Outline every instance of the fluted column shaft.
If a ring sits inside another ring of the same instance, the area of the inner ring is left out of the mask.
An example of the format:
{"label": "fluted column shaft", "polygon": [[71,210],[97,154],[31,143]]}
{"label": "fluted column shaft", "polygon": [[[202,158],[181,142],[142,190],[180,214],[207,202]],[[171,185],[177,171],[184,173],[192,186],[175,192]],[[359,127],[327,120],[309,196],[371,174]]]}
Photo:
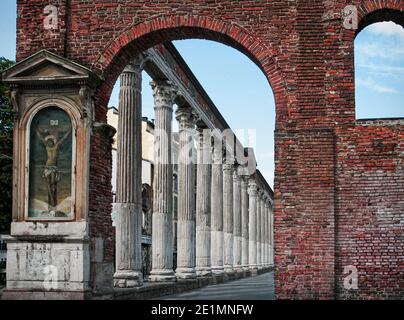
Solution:
{"label": "fluted column shaft", "polygon": [[224,274],[223,259],[223,242],[224,238],[223,231],[223,171],[222,167],[223,157],[221,140],[215,138],[214,140],[213,157],[211,187],[211,256],[212,272],[215,274]]}
{"label": "fluted column shaft", "polygon": [[234,267],[235,271],[240,272],[242,271],[242,259],[241,261],[242,253],[242,227],[241,223],[242,217],[241,194],[241,176],[240,178],[237,168],[233,175],[233,224],[234,222],[233,229],[233,259]]}
{"label": "fluted column shaft", "polygon": [[257,256],[257,265],[260,270],[262,268],[261,251],[262,234],[261,231],[261,210],[262,204],[261,195],[261,191],[258,192],[257,205],[257,240],[256,244]]}
{"label": "fluted column shaft", "polygon": [[197,146],[197,165],[196,206],[196,268],[197,276],[202,277],[210,276],[212,272],[211,269],[211,188],[212,172],[211,137],[208,133],[207,127],[203,126],[199,128],[199,140]]}
{"label": "fluted column shaft", "polygon": [[142,77],[142,68],[140,58],[126,67],[120,78],[119,114],[118,133],[117,170],[117,183],[116,206],[117,213],[116,220],[116,271],[114,275],[114,287],[126,288],[139,286],[143,285],[141,247],[142,225],[142,209],[141,205],[142,189],[141,173],[142,163],[141,124],[142,101],[141,99]]}
{"label": "fluted column shaft", "polygon": [[178,228],[177,243],[177,266],[176,275],[178,279],[189,279],[196,278],[196,243],[195,184],[195,159],[196,153],[194,145],[195,129],[195,118],[191,107],[179,107],[176,113],[179,124],[179,154],[178,177],[178,219],[177,224]]}
{"label": "fluted column shaft", "polygon": [[225,164],[223,166],[223,215],[224,237],[224,270],[228,273],[233,272],[233,179],[234,165],[231,159],[227,159]]}
{"label": "fluted column shaft", "polygon": [[155,163],[154,170],[153,193],[153,218],[152,249],[152,269],[150,279],[152,281],[177,281],[173,269],[173,256],[172,239],[173,235],[172,226],[172,210],[173,188],[173,173],[171,147],[172,143],[172,121],[173,105],[176,94],[176,88],[168,81],[155,81],[151,83],[155,102],[155,128],[154,159]]}
{"label": "fluted column shaft", "polygon": [[249,266],[251,271],[257,271],[257,209],[258,205],[257,188],[256,182],[250,178],[248,190],[249,196]]}
{"label": "fluted column shaft", "polygon": [[271,204],[270,209],[270,230],[271,234],[270,239],[270,264],[273,265],[274,265],[274,256],[275,250],[274,233],[275,233],[274,226],[274,217],[273,208]]}
{"label": "fluted column shaft", "polygon": [[265,265],[265,244],[264,246],[265,240],[265,200],[265,196],[264,193],[261,197],[261,220],[260,224],[261,230],[261,267],[264,267]]}
{"label": "fluted column shaft", "polygon": [[249,215],[248,208],[249,210],[248,184],[248,180],[246,176],[241,176],[241,211],[242,219],[241,223],[242,229],[242,255],[241,260],[242,266],[244,270],[248,270],[249,260]]}
{"label": "fluted column shaft", "polygon": [[264,264],[267,268],[268,265],[269,249],[269,232],[268,234],[269,229],[268,212],[268,202],[267,198],[265,202],[264,219],[265,233],[263,249],[264,247]]}

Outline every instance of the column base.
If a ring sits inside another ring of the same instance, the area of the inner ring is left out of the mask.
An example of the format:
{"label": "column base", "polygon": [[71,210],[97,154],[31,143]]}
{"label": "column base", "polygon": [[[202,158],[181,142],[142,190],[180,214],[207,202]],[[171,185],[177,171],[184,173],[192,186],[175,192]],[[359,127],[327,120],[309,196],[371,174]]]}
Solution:
{"label": "column base", "polygon": [[240,273],[244,272],[244,268],[241,266],[235,266],[234,268],[234,272],[239,273]]}
{"label": "column base", "polygon": [[196,271],[197,277],[210,277],[212,274],[212,269],[209,267],[199,267],[201,268],[196,268]]}
{"label": "column base", "polygon": [[249,267],[249,269],[251,273],[251,275],[257,275],[258,273],[258,267],[255,265],[253,265]]}
{"label": "column base", "polygon": [[224,272],[226,273],[230,273],[230,274],[235,272],[233,266],[224,266]]}
{"label": "column base", "polygon": [[196,268],[177,268],[176,272],[175,274],[178,280],[182,280],[195,279],[197,276],[195,269]]}
{"label": "column base", "polygon": [[176,282],[177,280],[177,278],[173,270],[152,270],[152,271],[148,279],[151,282]]}
{"label": "column base", "polygon": [[119,271],[114,274],[114,287],[119,288],[130,288],[141,287],[143,284],[143,275],[141,272],[131,271]]}
{"label": "column base", "polygon": [[224,272],[224,268],[221,266],[217,266],[219,267],[212,267],[212,274],[215,275],[222,275],[226,272]]}

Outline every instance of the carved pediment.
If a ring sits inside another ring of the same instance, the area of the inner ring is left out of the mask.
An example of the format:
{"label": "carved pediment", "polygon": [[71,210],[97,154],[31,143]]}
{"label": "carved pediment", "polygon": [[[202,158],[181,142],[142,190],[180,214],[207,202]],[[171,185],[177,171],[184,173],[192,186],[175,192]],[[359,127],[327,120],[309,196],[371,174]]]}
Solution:
{"label": "carved pediment", "polygon": [[54,84],[85,83],[94,88],[98,82],[99,78],[89,69],[69,60],[59,56],[46,50],[43,50],[18,63],[12,67],[3,72],[2,77],[3,81],[10,84],[24,85],[42,85],[47,83]]}

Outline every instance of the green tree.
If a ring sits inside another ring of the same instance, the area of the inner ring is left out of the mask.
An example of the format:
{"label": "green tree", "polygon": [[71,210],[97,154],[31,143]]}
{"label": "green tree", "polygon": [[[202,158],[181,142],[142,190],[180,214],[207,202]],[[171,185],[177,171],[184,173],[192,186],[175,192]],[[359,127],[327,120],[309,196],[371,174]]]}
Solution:
{"label": "green tree", "polygon": [[[0,233],[5,233],[9,232],[11,219],[12,203],[12,172],[13,164],[12,166],[13,144],[13,123],[14,113],[10,102],[8,86],[0,81]],[[0,73],[4,70],[12,66],[15,62],[5,59],[4,57],[0,57]]]}

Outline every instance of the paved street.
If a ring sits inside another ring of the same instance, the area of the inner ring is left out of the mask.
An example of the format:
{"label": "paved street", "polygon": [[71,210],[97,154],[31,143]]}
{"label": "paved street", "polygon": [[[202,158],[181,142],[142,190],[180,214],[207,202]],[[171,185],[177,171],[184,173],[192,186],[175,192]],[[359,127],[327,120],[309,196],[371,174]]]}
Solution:
{"label": "paved street", "polygon": [[163,300],[274,300],[274,273],[272,272],[255,277],[244,278],[240,280],[217,285],[210,286],[196,290],[171,296],[163,297]]}

